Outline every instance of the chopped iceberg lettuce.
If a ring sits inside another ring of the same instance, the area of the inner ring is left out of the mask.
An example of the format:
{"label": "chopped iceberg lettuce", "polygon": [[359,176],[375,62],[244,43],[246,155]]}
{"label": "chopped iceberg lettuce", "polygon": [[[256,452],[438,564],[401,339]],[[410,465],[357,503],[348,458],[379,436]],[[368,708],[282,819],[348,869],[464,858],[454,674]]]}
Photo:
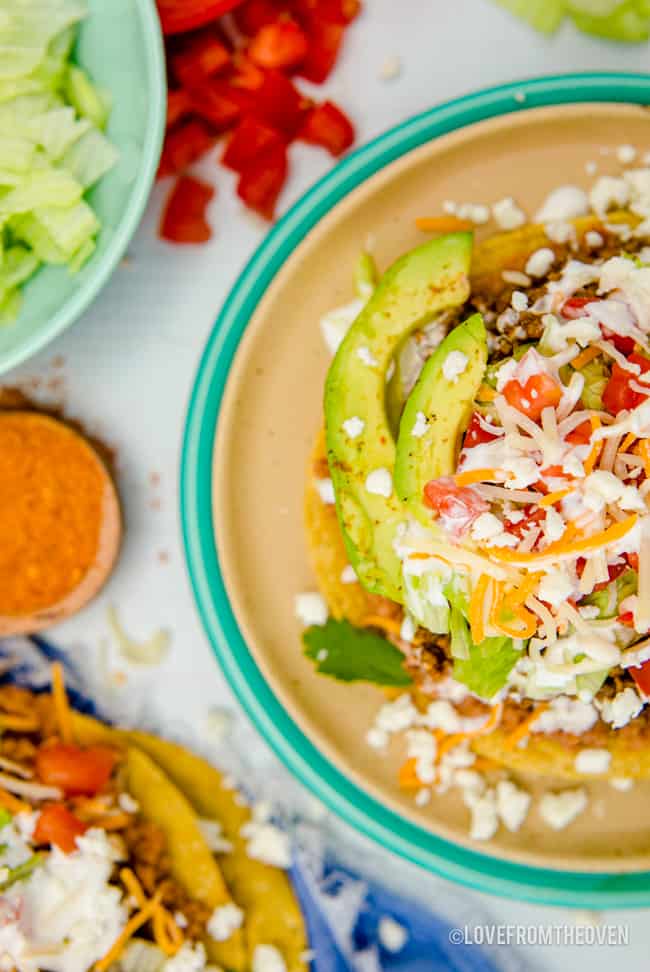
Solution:
{"label": "chopped iceberg lettuce", "polygon": [[642,42],[647,40],[650,35],[650,3],[646,0],[495,0],[503,7],[524,20],[539,32],[551,34],[559,27],[565,16],[570,17],[578,28],[586,33],[612,40],[627,42]]}
{"label": "chopped iceberg lettuce", "polygon": [[453,678],[462,683],[474,694],[485,700],[491,700],[506,684],[510,673],[521,655],[521,650],[514,645],[513,639],[506,637],[491,637],[486,639],[479,645],[470,644],[468,659],[454,659]]}
{"label": "chopped iceberg lettuce", "polygon": [[449,618],[450,610],[448,601],[443,592],[443,587],[446,581],[435,568],[416,575],[404,573],[405,606],[407,610],[417,622],[421,626],[433,633],[443,634],[449,632]]}
{"label": "chopped iceberg lettuce", "polygon": [[83,195],[116,164],[118,153],[100,129],[104,129],[110,109],[110,99],[96,88],[83,69],[71,61],[78,26],[88,13],[86,0],[21,0],[3,7],[0,17],[0,235],[0,253],[5,254],[0,264],[0,319],[3,323],[16,317],[20,304],[20,288],[42,263],[66,265],[71,273],[77,272],[94,251],[100,223]]}

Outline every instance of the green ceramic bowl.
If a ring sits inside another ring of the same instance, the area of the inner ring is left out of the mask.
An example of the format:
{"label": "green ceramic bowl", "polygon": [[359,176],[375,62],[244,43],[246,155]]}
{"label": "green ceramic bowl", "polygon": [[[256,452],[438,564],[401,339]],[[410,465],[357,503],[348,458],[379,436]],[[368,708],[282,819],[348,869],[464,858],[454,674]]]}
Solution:
{"label": "green ceramic bowl", "polygon": [[78,275],[71,276],[65,267],[42,268],[24,289],[24,298],[18,320],[0,329],[0,373],[4,373],[37,352],[68,327],[88,306],[109,278],[125,251],[142,215],[156,173],[164,132],[166,112],[166,87],[164,53],[159,23],[154,0],[89,0],[89,15],[80,28],[76,58],[98,84],[111,92],[114,103],[106,133],[120,151],[120,163],[89,193],[89,200],[102,223],[96,252]]}
{"label": "green ceramic bowl", "polygon": [[385,848],[443,876],[478,889],[522,900],[583,908],[646,907],[650,906],[650,871],[624,873],[567,871],[526,865],[477,852],[444,839],[404,818],[347,777],[305,734],[280,701],[262,673],[246,643],[229,602],[215,542],[213,515],[213,460],[216,428],[228,375],[245,328],[272,280],[291,258],[296,247],[339,201],[389,164],[436,137],[474,123],[522,109],[575,103],[610,102],[646,105],[650,103],[650,75],[588,74],[535,79],[485,90],[440,106],[409,120],[350,155],[312,189],[280,221],[254,255],[221,310],[202,359],[189,406],[181,468],[181,513],[189,571],[200,613],[217,658],[234,692],[257,728],[296,776],[339,816]]}

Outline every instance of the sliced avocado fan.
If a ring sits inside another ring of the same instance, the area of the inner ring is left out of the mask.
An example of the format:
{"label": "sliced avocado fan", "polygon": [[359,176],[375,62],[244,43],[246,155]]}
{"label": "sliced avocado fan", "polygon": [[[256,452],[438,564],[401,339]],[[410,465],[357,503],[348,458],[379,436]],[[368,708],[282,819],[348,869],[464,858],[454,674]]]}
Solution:
{"label": "sliced avocado fan", "polygon": [[[450,332],[426,363],[416,384],[407,401],[401,418],[394,470],[394,485],[399,500],[407,505],[412,514],[427,525],[431,526],[431,512],[423,505],[423,488],[430,479],[453,475],[456,469],[461,438],[470,420],[476,396],[484,377],[487,361],[487,335],[481,314],[476,314]],[[465,357],[464,369],[458,374],[446,377],[445,364],[450,354],[459,354]]]}
{"label": "sliced avocado fan", "polygon": [[330,368],[325,387],[325,421],[329,464],[337,501],[337,511],[349,559],[364,587],[369,591],[403,602],[403,587],[400,562],[392,546],[398,526],[405,519],[405,508],[393,489],[395,445],[386,410],[386,377],[396,349],[410,333],[426,324],[440,311],[464,304],[470,293],[469,273],[473,238],[471,233],[453,233],[433,239],[401,257],[385,273],[372,296],[346,335]]}

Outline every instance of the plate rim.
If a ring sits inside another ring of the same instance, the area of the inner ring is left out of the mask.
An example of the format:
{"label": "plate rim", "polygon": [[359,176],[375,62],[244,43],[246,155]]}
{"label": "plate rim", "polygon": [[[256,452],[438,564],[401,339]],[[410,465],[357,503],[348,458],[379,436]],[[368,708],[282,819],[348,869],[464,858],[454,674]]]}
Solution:
{"label": "plate rim", "polygon": [[148,107],[148,123],[142,150],[142,161],[123,217],[95,272],[87,284],[76,290],[51,318],[46,327],[38,330],[17,347],[5,353],[0,361],[0,375],[20,365],[43,349],[75,322],[86,310],[107,283],[125,252],[143,216],[157,172],[165,131],[167,85],[163,35],[154,0],[136,0],[137,13],[147,54],[145,62],[151,96]]}
{"label": "plate rim", "polygon": [[650,871],[624,873],[559,871],[511,862],[452,843],[404,819],[352,782],[318,750],[288,714],[258,668],[233,615],[220,568],[212,519],[213,455],[218,416],[231,364],[252,313],[293,247],[325,215],[352,190],[392,162],[435,137],[510,112],[574,103],[596,102],[644,105],[650,103],[650,74],[612,72],[564,74],[512,82],[480,90],[433,107],[402,122],[351,153],[301,197],[267,235],[243,269],[220,310],[201,357],[188,404],[180,465],[180,515],[187,568],[198,612],[218,663],[243,709],[279,758],[308,789],[347,823],[388,850],[436,874],[480,891],[532,902],[583,908],[646,907],[650,902]]}

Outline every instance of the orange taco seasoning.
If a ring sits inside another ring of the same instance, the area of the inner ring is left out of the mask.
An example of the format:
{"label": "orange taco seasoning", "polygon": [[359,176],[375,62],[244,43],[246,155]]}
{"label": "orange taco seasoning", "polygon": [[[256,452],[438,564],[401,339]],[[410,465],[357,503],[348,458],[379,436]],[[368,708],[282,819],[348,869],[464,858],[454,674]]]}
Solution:
{"label": "orange taco seasoning", "polygon": [[96,451],[83,436],[58,419],[35,411],[0,411],[0,634],[12,630],[11,619],[33,618],[27,627],[14,626],[13,630],[36,630],[57,619],[61,613],[72,613],[63,607],[72,598],[69,607],[74,611],[94,593],[102,583],[96,569],[101,566],[104,579],[113,563],[119,543],[120,521],[117,497],[110,475]]}

